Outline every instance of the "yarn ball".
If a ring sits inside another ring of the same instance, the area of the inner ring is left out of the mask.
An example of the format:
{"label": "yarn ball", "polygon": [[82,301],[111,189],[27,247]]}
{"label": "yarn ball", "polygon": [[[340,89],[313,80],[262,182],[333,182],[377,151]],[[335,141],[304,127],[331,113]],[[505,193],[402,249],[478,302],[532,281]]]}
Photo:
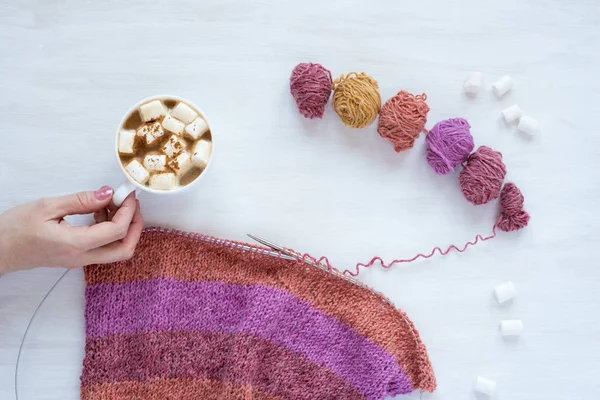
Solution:
{"label": "yarn ball", "polygon": [[496,224],[501,230],[506,232],[518,230],[528,225],[530,217],[528,213],[523,208],[524,198],[518,187],[513,183],[509,182],[504,185],[500,197],[501,210]]}
{"label": "yarn ball", "polygon": [[334,109],[344,124],[353,128],[363,128],[373,123],[378,115],[381,105],[381,98],[378,89],[378,82],[364,73],[359,74],[352,72],[335,80],[333,84],[334,86],[334,91],[332,104]]}
{"label": "yarn ball", "polygon": [[331,94],[332,88],[332,79],[331,72],[320,64],[312,63],[299,63],[293,70],[290,79],[290,91],[296,102],[299,111],[304,117],[312,119],[317,118],[322,118],[327,103]]}
{"label": "yarn ball", "polygon": [[429,107],[425,102],[427,98],[426,94],[418,95],[414,95],[405,91],[400,91],[397,95],[389,99],[382,107],[377,130],[381,137],[389,140],[394,146],[395,151],[398,152],[412,148],[415,140],[423,129],[427,120],[427,114],[429,111]]}
{"label": "yarn ball", "polygon": [[501,190],[503,181],[506,174],[506,169],[502,159],[502,154],[485,146],[481,146],[469,156],[459,176],[460,185],[463,194],[467,200],[475,205],[479,205],[484,204],[498,197]]}
{"label": "yarn ball", "polygon": [[457,166],[465,162],[474,147],[473,137],[470,133],[470,126],[467,120],[460,118],[453,118],[438,122],[429,132],[426,139],[428,149],[427,154],[427,160],[429,164],[437,174],[443,175],[449,173]]}

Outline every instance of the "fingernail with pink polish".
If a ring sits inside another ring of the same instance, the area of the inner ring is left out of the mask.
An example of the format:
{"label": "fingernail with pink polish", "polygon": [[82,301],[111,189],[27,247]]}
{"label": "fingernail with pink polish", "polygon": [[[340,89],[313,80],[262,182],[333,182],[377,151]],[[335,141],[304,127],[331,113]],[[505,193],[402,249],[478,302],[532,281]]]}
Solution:
{"label": "fingernail with pink polish", "polygon": [[107,186],[103,186],[103,187],[99,189],[94,192],[96,199],[101,200],[105,200],[113,195],[113,190],[111,187]]}

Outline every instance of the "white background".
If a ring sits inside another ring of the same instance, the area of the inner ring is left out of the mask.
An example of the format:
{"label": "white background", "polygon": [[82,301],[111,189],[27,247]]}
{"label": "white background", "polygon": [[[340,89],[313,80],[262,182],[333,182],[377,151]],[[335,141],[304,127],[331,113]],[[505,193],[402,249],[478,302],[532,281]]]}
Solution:
{"label": "white background", "polygon": [[[456,175],[436,176],[426,162],[423,136],[410,151],[398,154],[377,135],[375,125],[357,131],[343,126],[329,105],[323,120],[306,120],[297,113],[287,82],[295,63],[307,61],[321,62],[335,74],[365,71],[378,80],[384,101],[401,89],[429,95],[429,128],[442,118],[468,117],[477,146],[485,144],[503,153],[509,180],[516,182],[526,196],[525,205],[532,217],[530,226],[518,233],[505,234],[465,252],[384,270],[379,267],[363,272],[360,278],[382,291],[411,316],[428,348],[440,387],[425,399],[475,399],[472,388],[476,374],[498,381],[498,399],[590,399],[600,397],[600,320],[600,273],[598,268],[600,135],[597,124],[600,58],[600,5],[596,0],[414,1],[171,1],[1,1],[0,6],[0,211],[39,197],[120,184],[122,180],[113,149],[116,126],[128,107],[150,94],[169,93],[188,98],[207,112],[217,148],[212,169],[192,192],[170,197],[140,196],[146,224],[194,231],[240,240],[249,232],[314,255],[327,255],[342,269],[379,254],[387,260],[429,251],[434,245],[463,244],[478,234],[489,234],[497,214],[497,201],[477,208],[463,199]],[[84,341],[82,270],[68,274],[42,308],[25,345],[19,379],[20,399],[77,399]],[[22,335],[35,307],[63,270],[39,269],[0,277],[0,399],[13,399],[15,359]],[[515,103],[542,123],[542,134],[528,141],[500,119],[500,110]],[[476,70],[485,72],[485,89],[476,100],[467,100],[460,89],[467,73]],[[505,341],[498,335],[498,323],[504,318],[522,318],[526,330],[518,341]],[[492,298],[493,285],[512,279],[520,292],[513,303],[500,306]],[[499,101],[491,94],[490,84],[505,73],[515,78],[515,90]]]}

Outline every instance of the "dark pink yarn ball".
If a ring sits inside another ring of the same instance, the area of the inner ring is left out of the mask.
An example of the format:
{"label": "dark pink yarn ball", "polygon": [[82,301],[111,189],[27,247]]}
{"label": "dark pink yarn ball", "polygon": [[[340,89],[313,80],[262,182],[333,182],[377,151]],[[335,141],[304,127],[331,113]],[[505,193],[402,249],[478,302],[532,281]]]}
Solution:
{"label": "dark pink yarn ball", "polygon": [[506,169],[502,159],[502,154],[485,146],[481,146],[469,156],[459,176],[460,185],[464,196],[470,202],[476,205],[484,204],[499,197],[503,181],[506,174]]}
{"label": "dark pink yarn ball", "polygon": [[332,91],[332,79],[331,72],[319,64],[311,63],[299,63],[293,70],[290,79],[290,91],[296,102],[299,111],[305,118],[322,118],[327,103]]}
{"label": "dark pink yarn ball", "polygon": [[497,223],[498,228],[506,232],[518,230],[528,225],[530,217],[528,213],[524,209],[524,198],[518,187],[513,183],[508,183],[504,184],[500,197],[501,211]]}
{"label": "dark pink yarn ball", "polygon": [[473,136],[470,133],[470,126],[467,120],[460,118],[453,118],[438,122],[429,132],[426,139],[428,149],[427,154],[427,161],[437,174],[443,175],[449,173],[457,166],[466,161],[474,146]]}

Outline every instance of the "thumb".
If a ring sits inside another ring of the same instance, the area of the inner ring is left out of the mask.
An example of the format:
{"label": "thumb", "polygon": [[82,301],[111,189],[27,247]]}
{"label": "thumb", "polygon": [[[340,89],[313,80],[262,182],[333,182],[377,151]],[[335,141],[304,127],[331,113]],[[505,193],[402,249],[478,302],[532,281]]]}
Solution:
{"label": "thumb", "polygon": [[58,218],[74,214],[89,214],[107,208],[112,198],[114,191],[110,186],[104,186],[96,191],[79,192],[74,194],[53,198],[48,200],[48,207],[52,218]]}

